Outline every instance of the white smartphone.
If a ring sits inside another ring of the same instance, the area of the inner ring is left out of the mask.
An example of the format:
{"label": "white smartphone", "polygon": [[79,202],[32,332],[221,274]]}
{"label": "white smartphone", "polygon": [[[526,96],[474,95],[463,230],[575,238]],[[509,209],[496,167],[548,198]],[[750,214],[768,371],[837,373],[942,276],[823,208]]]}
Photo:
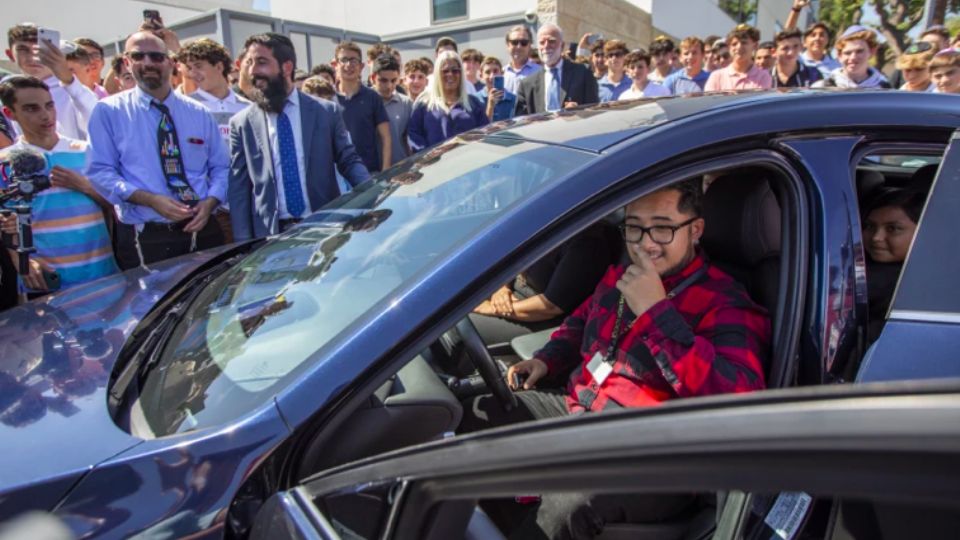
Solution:
{"label": "white smartphone", "polygon": [[46,40],[53,44],[54,47],[59,48],[60,46],[60,35],[59,31],[40,27],[42,28],[38,28],[38,45],[43,46],[43,42]]}

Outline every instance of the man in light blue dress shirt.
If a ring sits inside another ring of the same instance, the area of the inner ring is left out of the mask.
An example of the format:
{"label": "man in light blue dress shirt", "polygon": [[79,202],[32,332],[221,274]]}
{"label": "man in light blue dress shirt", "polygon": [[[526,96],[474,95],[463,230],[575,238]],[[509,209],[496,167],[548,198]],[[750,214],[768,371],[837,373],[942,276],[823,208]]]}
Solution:
{"label": "man in light blue dress shirt", "polygon": [[228,178],[229,156],[215,121],[202,105],[191,99],[173,92],[170,83],[171,63],[164,42],[150,32],[138,32],[127,39],[123,58],[137,81],[137,88],[102,99],[95,107],[88,126],[92,148],[88,176],[98,191],[114,205],[119,221],[117,255],[121,268],[127,269],[223,244],[223,234],[209,215],[226,198]]}
{"label": "man in light blue dress shirt", "polygon": [[506,42],[509,59],[504,69],[504,90],[517,95],[519,91],[520,84],[523,79],[536,73],[543,67],[530,59],[531,49],[533,45],[533,38],[532,33],[528,27],[521,25],[511,27],[506,37]]}

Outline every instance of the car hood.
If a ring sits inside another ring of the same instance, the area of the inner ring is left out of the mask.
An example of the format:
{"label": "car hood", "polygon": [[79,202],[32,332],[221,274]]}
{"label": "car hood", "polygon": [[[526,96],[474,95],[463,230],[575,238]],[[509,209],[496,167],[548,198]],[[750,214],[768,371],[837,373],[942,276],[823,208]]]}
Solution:
{"label": "car hood", "polygon": [[[0,313],[0,454],[4,463],[0,469],[0,516],[15,513],[11,505],[27,505],[31,508],[49,508],[58,501],[80,476],[101,462],[142,442],[115,425],[107,409],[107,383],[123,345],[134,329],[155,304],[196,269],[224,250],[220,249],[188,255],[146,268],[140,268],[72,288]],[[27,502],[24,493],[32,494]]]}

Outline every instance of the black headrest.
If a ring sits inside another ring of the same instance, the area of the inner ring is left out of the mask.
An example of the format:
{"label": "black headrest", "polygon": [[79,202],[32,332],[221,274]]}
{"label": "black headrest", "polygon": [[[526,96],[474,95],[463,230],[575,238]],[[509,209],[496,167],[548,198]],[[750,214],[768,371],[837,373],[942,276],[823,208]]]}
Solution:
{"label": "black headrest", "polygon": [[779,204],[766,179],[760,174],[739,173],[720,177],[711,183],[703,197],[703,213],[705,228],[701,243],[711,258],[740,265],[755,265],[764,258],[779,253],[781,246],[781,213]]}
{"label": "black headrest", "polygon": [[915,171],[911,177],[910,183],[907,187],[908,189],[922,193],[928,193],[932,185],[939,167],[938,163],[923,165]]}
{"label": "black headrest", "polygon": [[877,171],[866,169],[858,169],[856,172],[856,187],[859,200],[864,201],[870,198],[873,193],[884,186],[885,178],[883,174]]}

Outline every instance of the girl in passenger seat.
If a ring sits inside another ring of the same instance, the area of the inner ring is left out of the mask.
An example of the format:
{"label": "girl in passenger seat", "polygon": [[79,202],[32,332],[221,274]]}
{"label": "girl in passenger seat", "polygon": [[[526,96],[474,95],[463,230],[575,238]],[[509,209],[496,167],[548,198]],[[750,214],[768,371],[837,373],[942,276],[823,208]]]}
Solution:
{"label": "girl in passenger seat", "polygon": [[880,335],[901,270],[916,230],[925,199],[925,194],[915,189],[883,188],[867,202],[865,213],[863,239],[868,257],[867,264],[868,306],[869,317],[868,328],[868,341],[873,342]]}

